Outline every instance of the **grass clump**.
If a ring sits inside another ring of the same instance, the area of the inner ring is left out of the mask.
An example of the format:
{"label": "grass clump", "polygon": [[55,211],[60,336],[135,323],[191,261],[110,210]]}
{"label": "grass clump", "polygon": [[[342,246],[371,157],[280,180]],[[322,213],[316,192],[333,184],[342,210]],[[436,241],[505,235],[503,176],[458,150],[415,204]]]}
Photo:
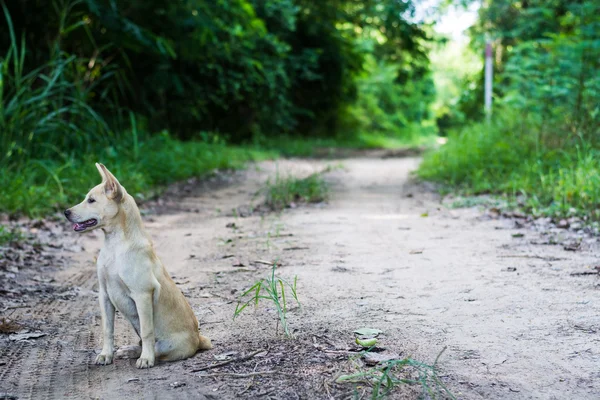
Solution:
{"label": "grass clump", "polygon": [[600,147],[590,138],[551,131],[539,121],[508,112],[488,123],[474,124],[450,135],[447,144],[438,150],[427,155],[418,170],[418,175],[423,179],[442,183],[445,191],[456,190],[466,195],[487,194],[504,194],[513,200],[518,198],[521,205],[534,214],[557,217],[578,215],[596,220],[600,219]]}
{"label": "grass clump", "polygon": [[296,303],[300,305],[297,294],[297,275],[294,279],[293,283],[289,283],[284,279],[274,274],[278,264],[275,262],[272,266],[271,275],[256,282],[248,289],[242,293],[239,300],[234,313],[234,319],[240,315],[243,310],[253,303],[257,309],[260,298],[273,303],[279,318],[276,330],[277,333],[279,322],[286,337],[292,337],[289,331],[287,321],[288,302],[289,294],[286,298],[286,287],[287,287]]}
{"label": "grass clump", "polygon": [[0,225],[0,246],[2,245],[19,241],[23,239],[23,235],[18,229],[14,228],[10,228],[4,225]]}
{"label": "grass clump", "polygon": [[314,173],[305,178],[296,178],[291,176],[283,177],[277,172],[274,181],[268,180],[265,187],[266,197],[265,203],[268,207],[274,210],[281,210],[296,202],[316,203],[327,200],[329,193],[329,188],[321,173]]}
{"label": "grass clump", "polygon": [[395,359],[383,361],[375,367],[364,371],[348,375],[342,375],[336,379],[336,383],[347,383],[345,382],[364,383],[370,385],[372,389],[371,396],[371,400],[377,400],[382,399],[389,395],[392,391],[400,385],[420,385],[424,398],[435,399],[455,399],[451,392],[449,391],[440,379],[437,373],[437,363],[445,347],[432,365],[421,362],[409,357],[401,359]]}

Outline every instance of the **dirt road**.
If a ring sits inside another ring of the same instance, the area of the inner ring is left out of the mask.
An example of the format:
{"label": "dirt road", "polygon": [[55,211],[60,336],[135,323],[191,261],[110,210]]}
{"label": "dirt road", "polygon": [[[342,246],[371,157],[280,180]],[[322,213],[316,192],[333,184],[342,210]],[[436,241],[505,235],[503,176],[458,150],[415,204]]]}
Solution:
{"label": "dirt road", "polygon": [[[47,271],[43,279],[54,279],[54,295],[2,313],[47,336],[14,342],[0,334],[0,398],[43,399],[210,398],[343,399],[370,393],[365,384],[335,383],[335,377],[365,368],[353,353],[354,330],[363,327],[382,329],[379,345],[386,348],[385,353],[432,363],[443,348],[448,348],[439,360],[440,378],[459,399],[600,399],[600,277],[592,275],[574,275],[600,264],[597,240],[587,240],[575,251],[567,251],[554,240],[561,232],[518,227],[513,219],[494,219],[475,208],[455,210],[444,207],[434,193],[411,182],[410,173],[418,165],[418,158],[368,158],[342,159],[342,167],[325,175],[333,187],[330,203],[288,209],[280,215],[246,215],[267,177],[279,170],[303,175],[325,167],[323,161],[292,161],[268,162],[217,180],[182,185],[159,201],[145,206],[145,220],[161,258],[199,316],[204,334],[212,338],[216,348],[183,362],[163,364],[149,370],[136,370],[134,360],[119,360],[107,367],[92,366],[101,336],[94,258],[103,241],[101,233],[79,236],[67,230],[55,240],[65,249],[82,249],[67,253],[71,260],[55,272]],[[283,339],[276,335],[276,314],[267,303],[232,320],[238,294],[260,278],[268,276],[271,267],[257,261],[281,261],[278,273],[288,279],[298,276],[298,294],[303,308],[294,307],[287,318],[296,339]],[[116,346],[135,343],[133,330],[118,316]],[[419,388],[397,388],[390,398],[418,398]],[[248,360],[193,372],[223,360],[239,358],[254,353]]]}

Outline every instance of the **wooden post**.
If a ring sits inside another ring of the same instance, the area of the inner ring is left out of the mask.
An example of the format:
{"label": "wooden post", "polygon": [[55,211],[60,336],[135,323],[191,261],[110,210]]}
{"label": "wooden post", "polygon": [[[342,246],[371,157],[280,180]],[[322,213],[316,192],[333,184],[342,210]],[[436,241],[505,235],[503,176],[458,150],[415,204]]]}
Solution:
{"label": "wooden post", "polygon": [[485,88],[484,99],[484,107],[487,119],[489,120],[492,112],[492,93],[493,71],[492,46],[488,39],[486,42],[485,55],[485,83],[484,90]]}

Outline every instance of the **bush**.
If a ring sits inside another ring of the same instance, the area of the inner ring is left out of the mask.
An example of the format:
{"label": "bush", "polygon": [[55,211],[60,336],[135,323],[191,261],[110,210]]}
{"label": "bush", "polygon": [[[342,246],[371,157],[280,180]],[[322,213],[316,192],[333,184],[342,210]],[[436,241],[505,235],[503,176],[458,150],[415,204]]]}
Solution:
{"label": "bush", "polygon": [[426,155],[417,173],[421,178],[438,182],[444,187],[458,189],[466,194],[506,193],[513,198],[520,196],[526,207],[535,213],[557,216],[575,213],[589,216],[596,219],[600,218],[600,151],[584,140],[572,142],[566,147],[552,147],[547,144],[540,133],[542,122],[524,114],[506,110],[489,123],[477,123],[451,134],[446,145],[437,151]]}

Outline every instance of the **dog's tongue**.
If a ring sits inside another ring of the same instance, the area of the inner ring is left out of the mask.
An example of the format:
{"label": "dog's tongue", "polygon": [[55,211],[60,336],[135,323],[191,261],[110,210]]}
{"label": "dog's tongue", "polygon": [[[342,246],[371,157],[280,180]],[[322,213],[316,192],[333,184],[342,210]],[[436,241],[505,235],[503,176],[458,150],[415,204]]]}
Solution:
{"label": "dog's tongue", "polygon": [[76,223],[73,224],[73,229],[76,230],[80,229],[81,227],[82,229],[82,224]]}

